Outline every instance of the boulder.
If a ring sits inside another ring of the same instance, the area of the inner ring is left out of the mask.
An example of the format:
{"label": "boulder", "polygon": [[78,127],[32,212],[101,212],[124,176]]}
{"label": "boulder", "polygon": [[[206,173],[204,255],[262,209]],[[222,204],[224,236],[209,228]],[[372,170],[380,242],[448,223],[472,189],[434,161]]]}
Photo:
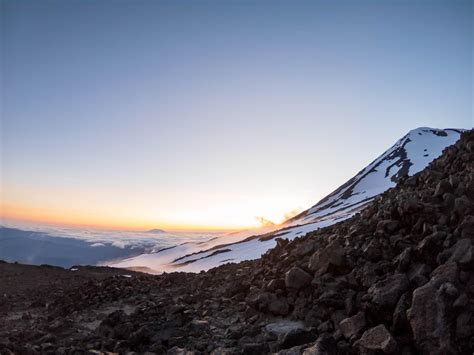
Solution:
{"label": "boulder", "polygon": [[436,289],[436,283],[431,281],[427,284],[415,290],[413,294],[412,306],[407,312],[408,319],[417,345],[418,350],[424,353],[448,353],[452,352],[452,335],[454,332],[452,328],[454,311],[452,313],[452,306],[453,300],[449,293],[445,292],[445,288]]}
{"label": "boulder", "polygon": [[468,268],[472,269],[474,266],[474,248],[471,239],[464,238],[457,241],[456,243],[452,248],[452,255],[448,261],[455,262],[462,268]]}
{"label": "boulder", "polygon": [[284,290],[285,288],[285,280],[281,279],[273,279],[269,281],[266,286],[266,289],[270,291],[275,291],[279,289]]}
{"label": "boulder", "polygon": [[398,230],[399,226],[399,222],[395,220],[385,219],[387,220],[382,220],[377,223],[376,231],[380,233],[386,233],[390,235],[391,234]]}
{"label": "boulder", "polygon": [[288,349],[284,349],[279,351],[275,353],[272,354],[274,355],[301,355],[305,346],[306,345],[300,345]]}
{"label": "boulder", "polygon": [[379,351],[388,354],[392,354],[396,352],[397,348],[397,343],[390,333],[383,324],[382,324],[368,330],[364,332],[359,342],[359,345],[361,349],[361,352],[367,352],[363,350]]}
{"label": "boulder", "polygon": [[289,312],[289,306],[286,300],[282,298],[280,298],[270,302],[268,305],[268,309],[272,314],[277,315],[286,316]]}
{"label": "boulder", "polygon": [[344,268],[345,262],[344,254],[345,256],[344,248],[334,242],[323,249],[316,251],[311,257],[309,262],[309,266],[310,270],[315,271],[317,275],[322,275],[328,272],[336,273],[340,271]]}
{"label": "boulder", "polygon": [[199,333],[201,333],[205,331],[209,328],[209,323],[207,320],[201,319],[193,319],[190,323],[191,329],[196,332]]}
{"label": "boulder", "polygon": [[234,348],[226,348],[220,347],[215,349],[209,354],[212,355],[236,355],[240,354],[240,351],[238,349]]}
{"label": "boulder", "polygon": [[354,336],[355,336],[365,328],[366,324],[365,312],[360,312],[355,315],[351,317],[346,318],[339,323],[339,327],[342,333],[345,337],[349,339]]}
{"label": "boulder", "polygon": [[249,305],[262,312],[267,312],[269,309],[269,305],[273,302],[277,300],[277,296],[273,293],[267,292],[262,292],[261,290],[257,290],[255,294],[249,295],[246,299],[246,300]]}
{"label": "boulder", "polygon": [[431,278],[430,282],[434,287],[438,288],[442,284],[448,282],[454,284],[458,284],[459,270],[455,262],[448,262],[436,268],[431,274]]}
{"label": "boulder", "polygon": [[401,331],[409,326],[406,314],[407,311],[410,306],[410,293],[406,291],[400,298],[395,308],[393,315],[393,329]]}
{"label": "boulder", "polygon": [[170,349],[167,351],[167,355],[195,355],[196,353],[196,352],[182,348],[178,347],[179,346],[174,346],[174,347]]}
{"label": "boulder", "polygon": [[434,194],[435,198],[436,197],[442,196],[444,194],[452,191],[452,186],[449,181],[448,179],[442,179],[436,186]]}
{"label": "boulder", "polygon": [[104,325],[112,327],[114,327],[119,324],[125,322],[127,317],[124,311],[122,310],[116,310],[111,313],[101,322],[101,326]]}
{"label": "boulder", "polygon": [[467,215],[463,220],[459,228],[461,232],[461,237],[463,238],[467,238],[474,239],[474,216],[470,215]]}
{"label": "boulder", "polygon": [[374,263],[370,262],[367,262],[363,267],[356,270],[356,277],[362,285],[363,286],[367,288],[372,286],[377,280],[378,279],[377,272],[378,265]]}
{"label": "boulder", "polygon": [[126,339],[131,335],[129,334],[133,331],[133,327],[132,323],[128,322],[123,322],[125,323],[120,323],[116,325],[113,329],[113,337],[117,339]]}
{"label": "boulder", "polygon": [[315,341],[317,337],[315,334],[308,330],[303,329],[299,328],[295,328],[297,329],[293,329],[279,337],[278,344],[281,349],[287,349],[292,347],[309,343]]}
{"label": "boulder", "polygon": [[444,240],[446,236],[446,232],[435,232],[425,237],[421,242],[420,242],[416,248],[418,254],[423,256],[429,262],[434,263],[437,255],[442,246]]}
{"label": "boulder", "polygon": [[269,334],[274,334],[272,335],[279,336],[285,334],[293,330],[300,329],[306,329],[303,323],[299,322],[286,320],[282,320],[282,321],[267,324],[264,328],[265,332]]}
{"label": "boulder", "polygon": [[459,216],[463,216],[469,213],[472,209],[473,205],[467,197],[468,196],[463,195],[463,196],[456,198],[454,202],[454,210],[458,215]]}
{"label": "boulder", "polygon": [[419,199],[411,198],[406,198],[408,199],[404,199],[400,202],[397,210],[400,215],[410,214],[418,212],[422,210],[423,210],[423,203],[418,200]]}
{"label": "boulder", "polygon": [[431,273],[431,269],[428,265],[424,264],[412,264],[409,270],[408,277],[409,277],[410,283],[416,287],[418,287],[422,286],[427,283],[429,279],[428,278],[430,271]]}
{"label": "boulder", "polygon": [[129,337],[128,338],[129,343],[133,346],[136,346],[144,344],[148,344],[153,334],[152,330],[146,325],[144,325],[137,330],[131,333]]}
{"label": "boulder", "polygon": [[287,288],[294,289],[298,290],[310,284],[313,278],[312,276],[305,271],[298,267],[293,267],[285,273],[285,284]]}
{"label": "boulder", "polygon": [[403,252],[399,254],[395,260],[396,260],[398,271],[403,272],[407,272],[410,265],[411,260],[412,256],[412,249],[410,248],[406,248]]}
{"label": "boulder", "polygon": [[254,342],[250,343],[245,343],[241,345],[242,349],[241,354],[243,355],[247,355],[262,354],[267,352],[267,348],[265,344]]}
{"label": "boulder", "polygon": [[418,181],[417,181],[418,179],[416,175],[415,175],[407,178],[404,183],[406,185],[404,186],[415,187],[417,185]]}
{"label": "boulder", "polygon": [[456,323],[456,335],[461,338],[468,338],[473,336],[474,332],[474,316],[472,311],[460,314],[457,318]]}
{"label": "boulder", "polygon": [[402,294],[408,289],[409,285],[409,280],[405,274],[396,274],[388,276],[385,280],[379,282],[374,285],[367,291],[371,294],[373,303],[380,307],[390,307],[395,306],[399,299]]}
{"label": "boulder", "polygon": [[332,336],[325,334],[321,335],[313,346],[307,348],[303,351],[303,355],[338,355],[339,353],[337,345],[335,340]]}
{"label": "boulder", "polygon": [[382,249],[380,244],[377,240],[373,239],[369,241],[362,247],[362,249],[363,257],[368,260],[375,262],[379,261],[382,257]]}

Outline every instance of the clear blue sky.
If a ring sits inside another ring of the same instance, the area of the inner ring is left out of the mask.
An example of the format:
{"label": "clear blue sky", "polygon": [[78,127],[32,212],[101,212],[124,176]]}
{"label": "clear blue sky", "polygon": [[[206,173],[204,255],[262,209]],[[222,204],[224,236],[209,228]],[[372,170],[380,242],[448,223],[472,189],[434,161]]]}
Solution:
{"label": "clear blue sky", "polygon": [[473,76],[472,66],[473,14],[472,1],[183,1],[1,0],[2,69],[2,198],[4,209],[26,218],[100,225],[167,226],[233,228],[255,224],[256,215],[279,221],[289,210],[307,208],[356,173],[408,131],[419,126],[472,128]]}

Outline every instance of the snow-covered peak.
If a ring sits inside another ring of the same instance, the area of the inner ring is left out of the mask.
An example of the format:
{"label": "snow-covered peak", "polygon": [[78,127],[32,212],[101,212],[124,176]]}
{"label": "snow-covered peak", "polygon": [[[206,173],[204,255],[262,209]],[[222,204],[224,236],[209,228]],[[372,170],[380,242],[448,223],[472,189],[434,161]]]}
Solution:
{"label": "snow-covered peak", "polygon": [[323,227],[328,226],[351,217],[377,196],[395,185],[398,180],[406,175],[410,176],[424,169],[431,161],[440,156],[444,148],[455,143],[458,139],[462,130],[456,129],[437,129],[425,127],[421,127],[410,131],[386,151],[353,177],[334,191],[307,210],[278,226],[267,227],[263,230],[246,231],[235,234],[214,238],[208,241],[199,243],[187,243],[155,253],[140,255],[111,265],[118,267],[145,267],[157,271],[185,271],[196,272],[209,269],[228,262],[237,262],[259,258],[264,253],[275,246],[277,237],[292,239]]}
{"label": "snow-covered peak", "polygon": [[292,225],[309,223],[334,212],[368,202],[374,197],[394,186],[401,177],[413,175],[425,168],[431,161],[440,155],[445,147],[455,143],[459,138],[461,130],[455,129],[437,129],[426,127],[421,127],[410,131],[380,156],[349,180],[309,209],[285,222],[284,225]]}

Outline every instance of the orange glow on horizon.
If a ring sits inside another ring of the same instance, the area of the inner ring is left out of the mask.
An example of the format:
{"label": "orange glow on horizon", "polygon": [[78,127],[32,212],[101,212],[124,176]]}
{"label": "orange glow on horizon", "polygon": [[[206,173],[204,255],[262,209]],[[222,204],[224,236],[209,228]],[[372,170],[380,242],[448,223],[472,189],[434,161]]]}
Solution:
{"label": "orange glow on horizon", "polygon": [[292,194],[285,194],[275,191],[265,194],[250,193],[243,195],[232,192],[225,192],[209,194],[198,190],[184,191],[165,190],[153,192],[123,189],[119,191],[105,188],[101,189],[67,188],[62,186],[37,189],[33,186],[17,185],[10,185],[1,192],[0,207],[0,217],[5,223],[12,222],[17,223],[85,228],[133,231],[144,231],[157,228],[168,231],[197,232],[226,232],[258,228],[267,225],[281,223],[298,210],[288,210],[288,206],[309,205],[309,203],[302,203]]}
{"label": "orange glow on horizon", "polygon": [[258,227],[258,225],[252,225],[248,226],[240,225],[229,226],[215,225],[177,224],[172,224],[164,222],[141,220],[128,220],[107,218],[89,215],[84,213],[67,211],[60,211],[49,209],[30,207],[26,207],[8,204],[0,204],[0,219],[31,223],[37,223],[58,226],[82,228],[92,228],[112,230],[135,231],[145,231],[156,228],[162,229],[167,231],[186,232],[192,231],[199,232],[229,232]]}

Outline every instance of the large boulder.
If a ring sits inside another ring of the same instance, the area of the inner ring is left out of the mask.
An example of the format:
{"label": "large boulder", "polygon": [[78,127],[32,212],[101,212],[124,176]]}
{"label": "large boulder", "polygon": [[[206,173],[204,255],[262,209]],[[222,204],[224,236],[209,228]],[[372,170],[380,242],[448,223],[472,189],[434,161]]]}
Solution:
{"label": "large boulder", "polygon": [[435,282],[429,282],[429,283],[415,290],[413,294],[412,306],[407,312],[408,319],[410,323],[418,350],[424,353],[453,353],[452,335],[453,333],[454,313],[452,310],[452,305],[455,294],[453,291],[454,286],[448,282],[441,284],[438,289]]}

